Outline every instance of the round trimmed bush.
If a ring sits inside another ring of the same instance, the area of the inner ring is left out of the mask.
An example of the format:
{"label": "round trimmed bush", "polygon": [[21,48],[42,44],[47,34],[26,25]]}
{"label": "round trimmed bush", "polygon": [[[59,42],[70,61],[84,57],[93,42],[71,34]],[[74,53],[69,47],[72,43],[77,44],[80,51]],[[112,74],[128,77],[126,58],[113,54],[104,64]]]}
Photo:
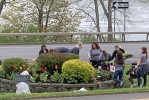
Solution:
{"label": "round trimmed bush", "polygon": [[10,59],[5,59],[3,63],[2,62],[2,66],[6,74],[11,75],[13,71],[14,75],[15,74],[19,72],[22,72],[23,70],[27,70],[25,69],[29,66],[27,62],[27,61],[21,58],[8,58]]}
{"label": "round trimmed bush", "polygon": [[[63,63],[66,61],[73,59],[79,59],[79,56],[75,54],[70,54],[72,53],[68,54],[60,53],[51,52],[51,53],[42,54],[39,56],[38,57],[36,61],[39,66],[42,67],[46,66],[48,69],[47,69],[52,76],[54,70],[55,71],[57,68],[58,70],[61,74],[61,68]],[[56,69],[55,66],[58,66]]]}
{"label": "round trimmed bush", "polygon": [[94,75],[95,74],[94,69],[90,63],[83,61],[82,61],[78,59],[73,59],[75,60],[70,60],[65,62],[62,66],[62,76],[64,77],[65,81],[67,81],[69,83],[81,83],[86,82],[84,83],[92,82],[93,80],[91,73],[92,74]]}

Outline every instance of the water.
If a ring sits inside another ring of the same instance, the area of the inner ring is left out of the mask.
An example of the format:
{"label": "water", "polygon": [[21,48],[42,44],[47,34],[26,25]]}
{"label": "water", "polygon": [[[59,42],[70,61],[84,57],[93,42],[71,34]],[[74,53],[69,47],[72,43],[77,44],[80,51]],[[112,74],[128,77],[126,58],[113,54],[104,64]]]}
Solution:
{"label": "water", "polygon": [[[149,0],[141,0],[144,2],[140,2],[139,0],[124,0],[129,2],[129,9],[126,10],[126,32],[149,32]],[[82,13],[82,14],[86,16],[86,18],[82,19],[81,22],[79,29],[84,30],[90,32],[94,32],[97,30],[92,28],[96,27],[92,19],[86,15]],[[80,7],[83,6],[82,9],[89,13],[95,20],[95,16],[94,7],[94,3],[91,3],[94,0],[82,0],[79,4]],[[120,11],[116,11],[116,18],[119,26],[116,26],[116,32],[123,32],[124,30],[124,25],[123,27],[124,19],[124,15],[122,14],[124,11],[123,9],[119,9]],[[99,2],[98,1],[99,5],[100,23],[100,27],[102,32],[106,32],[107,30],[107,19],[105,18],[103,10]],[[146,40],[146,35],[126,35],[126,40]],[[77,8],[78,6],[79,5],[73,4],[72,7]],[[105,0],[105,5],[107,2],[107,0]],[[120,13],[121,10],[122,13]],[[116,0],[119,1],[121,0]],[[91,9],[92,7],[93,9]],[[90,7],[89,5],[90,4]],[[114,16],[113,17],[114,19]],[[121,21],[118,21],[119,20]]]}
{"label": "water", "polygon": [[[129,2],[129,9],[126,10],[126,32],[149,32],[149,0],[124,0]],[[84,10],[91,15],[94,20],[95,18],[95,13],[93,9],[94,9],[94,5],[93,1],[95,0],[69,0],[70,2],[75,1],[81,1],[78,4],[78,5],[75,3],[73,3],[71,7],[72,7],[74,12],[75,12],[77,8],[78,10],[78,6],[79,4],[79,8],[80,8]],[[95,32],[96,30],[95,25],[92,19],[86,15],[82,12],[82,15],[86,16],[81,21],[80,27],[79,25],[78,29],[84,30],[88,32]],[[100,27],[102,32],[106,32],[107,30],[107,20],[105,16],[102,8],[98,0],[99,6],[99,10],[100,18],[99,16],[100,22]],[[123,32],[124,30],[123,21],[124,23],[124,15],[118,12],[123,12],[123,8],[122,10],[118,9],[121,11],[116,11],[116,19],[117,17],[118,26],[116,26],[116,32]],[[146,35],[126,35],[126,40],[146,40]],[[4,7],[3,13],[5,11],[7,7]],[[125,1],[123,0],[113,0],[116,1]],[[105,4],[107,3],[107,0],[104,0]],[[2,21],[1,19],[0,21]],[[140,2],[141,1],[143,2]],[[119,20],[121,21],[118,21]]]}

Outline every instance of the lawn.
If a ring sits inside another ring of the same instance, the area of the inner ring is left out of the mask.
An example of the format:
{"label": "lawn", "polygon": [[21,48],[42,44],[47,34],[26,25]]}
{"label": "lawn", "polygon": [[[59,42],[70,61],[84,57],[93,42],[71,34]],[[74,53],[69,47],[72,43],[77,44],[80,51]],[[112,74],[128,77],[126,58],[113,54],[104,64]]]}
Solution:
{"label": "lawn", "polygon": [[84,92],[56,92],[40,93],[25,94],[21,94],[17,95],[14,93],[1,93],[0,95],[0,99],[5,100],[10,100],[8,99],[15,100],[20,100],[20,99],[22,100],[34,98],[43,98],[58,97],[63,97],[78,96],[82,96],[97,95],[111,94],[120,93],[118,94],[123,93],[131,93],[144,92],[148,92],[149,88],[149,87],[144,87],[146,88],[128,88],[114,89],[100,90],[96,90]]}

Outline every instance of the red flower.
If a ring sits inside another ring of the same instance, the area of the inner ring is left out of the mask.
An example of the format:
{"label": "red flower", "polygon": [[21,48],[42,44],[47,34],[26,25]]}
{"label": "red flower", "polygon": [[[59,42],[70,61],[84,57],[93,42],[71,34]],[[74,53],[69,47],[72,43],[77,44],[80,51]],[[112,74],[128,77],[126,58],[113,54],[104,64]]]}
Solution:
{"label": "red flower", "polygon": [[26,67],[24,64],[23,66],[24,70]]}
{"label": "red flower", "polygon": [[39,68],[39,71],[42,71],[42,68]]}
{"label": "red flower", "polygon": [[55,65],[55,69],[58,69],[58,65]]}
{"label": "red flower", "polygon": [[47,67],[44,67],[45,70],[47,70]]}
{"label": "red flower", "polygon": [[46,70],[42,69],[42,73],[43,72]]}
{"label": "red flower", "polygon": [[13,65],[13,68],[16,69],[16,65]]}
{"label": "red flower", "polygon": [[28,58],[26,58],[26,61],[28,61]]}

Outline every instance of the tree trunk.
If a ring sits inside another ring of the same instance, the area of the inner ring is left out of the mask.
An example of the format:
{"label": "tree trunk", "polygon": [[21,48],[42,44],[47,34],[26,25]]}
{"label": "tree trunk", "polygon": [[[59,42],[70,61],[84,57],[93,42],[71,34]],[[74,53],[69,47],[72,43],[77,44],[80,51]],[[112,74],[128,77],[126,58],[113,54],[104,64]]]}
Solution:
{"label": "tree trunk", "polygon": [[43,30],[43,11],[41,10],[39,10],[38,23],[39,32],[42,32]]}
{"label": "tree trunk", "polygon": [[[108,0],[108,12],[104,4],[103,0],[100,0],[101,5],[107,18],[108,22],[108,31],[107,29],[108,32],[112,32],[112,8],[111,3],[112,5],[113,0]],[[109,34],[107,40],[110,41],[114,40],[113,39],[113,35],[111,34],[110,36]]]}
{"label": "tree trunk", "polygon": [[44,30],[44,32],[47,32],[48,23],[49,21],[49,17],[51,9],[53,2],[53,0],[51,0],[51,2],[48,9],[46,19]]}
{"label": "tree trunk", "polygon": [[3,6],[6,1],[5,0],[1,0],[0,5],[0,14],[1,14],[3,7]]}
{"label": "tree trunk", "polygon": [[[108,3],[108,32],[112,32],[112,9],[111,5],[113,0],[109,0]],[[113,40],[113,36],[114,35],[110,34],[108,36],[108,41],[112,41]]]}
{"label": "tree trunk", "polygon": [[[96,24],[97,32],[100,32],[99,20],[99,16],[98,5],[98,1],[96,0],[94,0],[95,9],[96,19]],[[99,39],[99,41],[102,41],[101,35],[98,35]],[[98,42],[98,39],[97,40]]]}

